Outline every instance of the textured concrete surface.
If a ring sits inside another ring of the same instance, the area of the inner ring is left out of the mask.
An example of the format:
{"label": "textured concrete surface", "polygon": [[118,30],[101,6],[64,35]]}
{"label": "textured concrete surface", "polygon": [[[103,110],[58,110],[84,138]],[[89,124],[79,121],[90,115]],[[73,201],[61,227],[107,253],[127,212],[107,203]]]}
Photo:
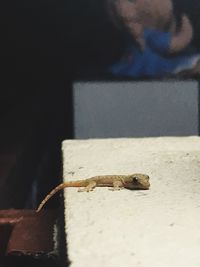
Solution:
{"label": "textured concrete surface", "polygon": [[196,137],[164,138],[85,140],[63,141],[63,148],[64,180],[81,179],[103,174],[128,174],[136,172],[148,173],[151,178],[151,189],[147,191],[133,191],[125,190],[113,192],[105,188],[98,188],[89,193],[78,193],[76,188],[65,189],[65,201],[66,231],[69,257],[72,267],[101,267],[135,266],[142,267],[200,267],[200,138]]}

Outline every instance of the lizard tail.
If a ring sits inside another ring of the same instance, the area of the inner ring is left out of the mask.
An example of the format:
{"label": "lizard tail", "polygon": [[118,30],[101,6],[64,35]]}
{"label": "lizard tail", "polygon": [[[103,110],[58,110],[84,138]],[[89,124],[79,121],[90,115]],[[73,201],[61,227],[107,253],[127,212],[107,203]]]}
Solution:
{"label": "lizard tail", "polygon": [[79,187],[86,186],[86,183],[87,182],[79,180],[81,181],[70,181],[60,184],[51,191],[50,192],[41,202],[38,207],[36,211],[37,212],[39,212],[50,198],[54,195],[59,191],[67,187]]}

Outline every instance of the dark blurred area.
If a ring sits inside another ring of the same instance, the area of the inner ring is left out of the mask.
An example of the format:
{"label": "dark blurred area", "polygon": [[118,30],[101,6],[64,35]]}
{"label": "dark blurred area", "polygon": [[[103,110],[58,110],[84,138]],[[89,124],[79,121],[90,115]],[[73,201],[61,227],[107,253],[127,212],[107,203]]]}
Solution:
{"label": "dark blurred area", "polygon": [[86,1],[81,0],[77,1],[70,0],[66,2],[67,19],[66,42],[65,46],[67,55],[65,65],[70,73],[70,77],[73,78],[79,77],[82,73],[86,73],[92,76],[95,72],[102,73],[105,67],[121,55],[123,51],[125,43],[125,35],[113,26],[109,18],[107,13],[105,0],[99,1],[94,1],[90,0]]}
{"label": "dark blurred area", "polygon": [[44,0],[38,1],[18,1],[6,1],[0,5],[0,25],[1,29],[0,54],[1,77],[0,82],[0,121],[1,125],[0,138],[0,209],[15,208],[34,208],[45,194],[58,183],[61,176],[61,143],[63,139],[73,138],[73,118],[71,85],[73,80],[82,73],[94,70],[96,74],[122,50],[123,37],[111,26],[106,15],[103,1],[48,1]]}
{"label": "dark blurred area", "polygon": [[65,48],[65,38],[66,18],[64,14],[63,3],[48,1],[8,1],[1,4],[0,11],[1,38],[0,47],[0,59],[1,73],[0,86],[1,90],[0,95],[0,121],[1,125],[0,136],[0,208],[15,208],[34,207],[38,201],[37,197],[32,195],[32,187],[34,181],[35,193],[41,192],[42,195],[58,182],[58,178],[61,177],[60,147],[62,139],[72,137],[71,122],[71,100],[69,79],[64,74]]}

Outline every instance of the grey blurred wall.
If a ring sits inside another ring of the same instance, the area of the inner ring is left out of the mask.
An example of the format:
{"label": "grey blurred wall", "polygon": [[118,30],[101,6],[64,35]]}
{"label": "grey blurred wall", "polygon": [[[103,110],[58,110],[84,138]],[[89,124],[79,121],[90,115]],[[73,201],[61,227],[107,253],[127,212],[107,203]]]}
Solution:
{"label": "grey blurred wall", "polygon": [[74,82],[73,86],[74,116],[74,130],[75,138],[92,138],[123,137],[167,136],[177,136],[198,135],[199,122],[198,113],[198,83],[195,81],[161,81],[143,82]]}

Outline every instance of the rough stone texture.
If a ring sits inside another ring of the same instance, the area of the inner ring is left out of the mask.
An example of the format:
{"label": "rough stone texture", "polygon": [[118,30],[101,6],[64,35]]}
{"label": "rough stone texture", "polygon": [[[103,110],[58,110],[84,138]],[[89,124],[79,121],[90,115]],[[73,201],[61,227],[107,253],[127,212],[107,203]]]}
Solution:
{"label": "rough stone texture", "polygon": [[135,266],[144,267],[148,266],[157,267],[195,267],[200,266],[199,250],[200,246],[200,200],[199,196],[200,188],[200,137],[163,137],[159,138],[113,139],[70,140],[63,142],[63,148],[64,180],[87,178],[95,175],[108,174],[128,174],[136,172],[148,173],[151,178],[151,189],[147,191],[133,191],[125,190],[114,192],[110,191],[106,188],[97,188],[91,193],[78,193],[76,188],[65,189],[65,202],[66,230],[69,260],[72,262],[70,267],[78,267],[103,266],[108,267]]}

